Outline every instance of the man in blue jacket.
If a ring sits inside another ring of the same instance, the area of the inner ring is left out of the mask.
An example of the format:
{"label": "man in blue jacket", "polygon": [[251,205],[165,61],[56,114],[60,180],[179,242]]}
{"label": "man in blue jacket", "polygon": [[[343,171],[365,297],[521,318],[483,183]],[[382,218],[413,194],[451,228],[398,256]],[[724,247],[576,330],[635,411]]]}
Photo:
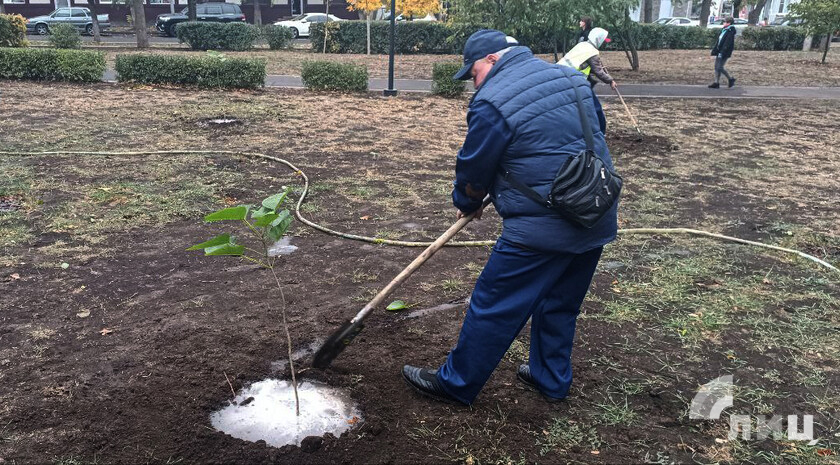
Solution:
{"label": "man in blue jacket", "polygon": [[471,36],[464,47],[464,66],[454,79],[472,79],[477,90],[469,104],[467,137],[457,157],[453,199],[459,218],[481,209],[483,196],[489,194],[503,222],[503,231],[475,287],[456,347],[451,351],[445,363],[437,370],[404,365],[403,378],[419,393],[446,402],[471,404],[524,325],[531,319],[531,340],[529,364],[519,366],[517,378],[550,401],[562,400],[568,394],[572,380],[571,353],[577,315],[591,281],[604,245],[616,238],[617,224],[615,206],[591,229],[581,228],[513,188],[500,173],[506,173],[546,196],[555,175],[568,159],[586,147],[574,87],[579,89],[590,126],[595,128],[594,149],[608,165],[612,165],[595,105],[595,98],[585,77],[577,71],[535,58],[530,50],[498,30],[480,30]]}

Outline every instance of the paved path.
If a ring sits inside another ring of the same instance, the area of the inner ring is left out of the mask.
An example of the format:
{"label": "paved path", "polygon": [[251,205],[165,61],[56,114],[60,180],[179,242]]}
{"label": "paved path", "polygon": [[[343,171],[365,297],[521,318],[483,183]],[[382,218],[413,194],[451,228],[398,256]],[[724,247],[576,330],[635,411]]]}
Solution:
{"label": "paved path", "polygon": [[[703,85],[641,84],[628,84],[621,85],[619,89],[624,97],[649,98],[715,98],[738,99],[821,99],[840,100],[840,87],[786,87],[764,86],[736,86],[731,89],[710,89]],[[278,75],[269,75],[266,79],[266,87],[303,88],[300,76]],[[418,80],[396,79],[395,88],[401,92],[429,92],[431,88],[431,80]],[[369,83],[370,91],[381,91],[387,88],[387,79],[379,78],[370,78]],[[617,96],[606,85],[597,85],[596,90],[597,96],[608,98]],[[108,69],[103,78],[107,81],[115,81],[115,71]],[[473,91],[472,86],[468,82],[468,90]]]}

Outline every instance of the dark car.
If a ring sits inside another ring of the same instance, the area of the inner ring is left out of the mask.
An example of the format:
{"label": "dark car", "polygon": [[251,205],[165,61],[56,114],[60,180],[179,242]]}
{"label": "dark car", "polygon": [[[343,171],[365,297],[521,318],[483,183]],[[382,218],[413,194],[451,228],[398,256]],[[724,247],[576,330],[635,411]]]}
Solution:
{"label": "dark car", "polygon": [[[196,21],[219,22],[225,23],[230,22],[245,22],[246,18],[237,4],[221,3],[218,2],[214,3],[202,3],[196,5]],[[162,14],[157,16],[155,25],[157,30],[162,34],[175,37],[175,26],[179,23],[188,21],[188,8],[184,8],[179,14]]]}

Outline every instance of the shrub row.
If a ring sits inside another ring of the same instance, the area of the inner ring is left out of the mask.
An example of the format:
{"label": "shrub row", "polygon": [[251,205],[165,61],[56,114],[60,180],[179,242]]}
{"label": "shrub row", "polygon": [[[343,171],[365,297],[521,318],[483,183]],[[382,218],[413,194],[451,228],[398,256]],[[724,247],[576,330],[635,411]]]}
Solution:
{"label": "shrub row", "polygon": [[266,60],[261,58],[227,58],[222,55],[201,57],[191,57],[167,55],[131,54],[116,56],[116,69],[119,81],[153,84],[170,84],[193,85],[205,87],[257,88],[263,86],[266,76]]}
{"label": "shrub row", "polygon": [[324,61],[303,61],[301,76],[304,86],[309,89],[316,90],[354,92],[365,92],[368,88],[368,75],[367,68],[364,66]]}
{"label": "shrub row", "polygon": [[[427,54],[461,54],[466,39],[482,26],[461,24],[446,24],[438,22],[401,22],[396,24],[396,34],[395,52],[402,54],[422,53]],[[682,27],[632,23],[628,32],[634,36],[637,50],[676,49],[696,49],[711,48],[719,34],[720,28]],[[323,51],[325,27],[329,28],[327,43],[327,53],[366,53],[366,27],[364,21],[342,21],[314,24],[310,27],[310,40],[314,51]],[[787,50],[801,48],[805,33],[800,28],[782,27],[750,27],[743,32],[741,40],[747,48],[758,50]],[[570,40],[576,31],[561,31],[555,34],[536,33],[531,37],[516,37],[519,41],[537,53],[552,53],[556,47],[562,53],[564,38],[568,48],[574,43]],[[390,25],[387,21],[374,21],[371,25],[371,52],[379,54],[388,53]],[[623,30],[612,30],[610,35],[614,40],[603,47],[608,50],[618,50],[623,48]]]}
{"label": "shrub row", "polygon": [[105,53],[94,51],[46,49],[12,48],[0,48],[0,78],[15,79],[91,82],[100,81],[105,70]]}
{"label": "shrub row", "polygon": [[5,14],[0,14],[0,47],[24,47],[28,45],[26,37],[26,19],[22,16],[18,14],[11,15]]}
{"label": "shrub row", "polygon": [[238,23],[189,22],[177,24],[175,31],[180,41],[186,43],[194,50],[219,50],[242,51],[251,49],[255,41],[264,38],[272,50],[288,48],[291,44],[293,35],[291,29],[282,26],[268,25],[260,28],[250,24]]}
{"label": "shrub row", "polygon": [[50,32],[49,41],[52,46],[59,49],[80,49],[82,41],[78,30],[73,24],[56,24],[50,28]]}

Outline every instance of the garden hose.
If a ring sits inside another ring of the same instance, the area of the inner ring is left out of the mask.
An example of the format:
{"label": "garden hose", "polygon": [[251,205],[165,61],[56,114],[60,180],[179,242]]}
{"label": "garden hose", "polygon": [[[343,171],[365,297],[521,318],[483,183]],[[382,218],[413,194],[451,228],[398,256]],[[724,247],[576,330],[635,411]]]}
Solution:
{"label": "garden hose", "polygon": [[[13,156],[68,155],[129,156],[162,155],[207,155],[216,154],[235,155],[268,160],[285,165],[304,180],[304,185],[293,212],[296,219],[307,226],[325,233],[347,239],[385,245],[416,247],[428,247],[432,242],[418,241],[403,241],[363,236],[337,231],[315,223],[302,216],[300,209],[309,191],[309,180],[305,173],[287,160],[261,153],[220,150],[180,150],[176,151],[143,151],[109,152],[65,151],[31,152],[0,152],[0,155]],[[840,273],[840,269],[812,255],[796,250],[699,230],[686,228],[631,228],[617,230],[620,235],[639,234],[681,234],[705,237],[774,250],[796,255],[816,263],[831,270]],[[445,245],[450,246],[468,247],[473,246],[491,246],[496,243],[493,239],[482,241],[451,241]]]}

